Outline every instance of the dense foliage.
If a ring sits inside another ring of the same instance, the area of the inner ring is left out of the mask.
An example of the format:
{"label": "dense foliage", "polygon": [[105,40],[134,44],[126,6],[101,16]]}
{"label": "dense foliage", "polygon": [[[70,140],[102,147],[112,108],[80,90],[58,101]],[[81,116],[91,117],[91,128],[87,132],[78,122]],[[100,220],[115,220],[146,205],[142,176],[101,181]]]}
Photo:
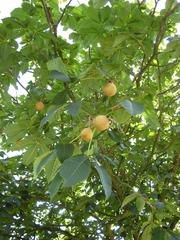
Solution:
{"label": "dense foliage", "polygon": [[[0,165],[0,205],[0,239],[89,239],[161,240],[180,240],[178,233],[178,181],[179,167],[178,136],[179,132],[178,109],[178,83],[180,74],[179,59],[180,48],[176,25],[179,21],[180,11],[180,4],[174,0],[166,0],[165,8],[158,12],[156,7],[165,0],[156,1],[91,0],[85,5],[72,6],[70,0],[63,9],[57,0],[23,0],[22,6],[13,10],[10,17],[3,19],[0,25],[0,103],[1,154]],[[98,115],[105,115],[109,119],[110,127],[104,131],[94,130],[93,119]],[[102,89],[109,80],[117,89],[117,93],[112,97],[105,96]],[[79,134],[85,128],[91,128],[93,132],[93,139],[85,142]],[[8,92],[9,86],[20,86],[25,88],[26,94],[12,95]],[[58,26],[63,26],[65,30],[71,29],[70,40],[65,39]],[[29,73],[30,78],[27,85],[23,81],[23,75]],[[10,157],[11,151],[18,151],[18,156]]]}

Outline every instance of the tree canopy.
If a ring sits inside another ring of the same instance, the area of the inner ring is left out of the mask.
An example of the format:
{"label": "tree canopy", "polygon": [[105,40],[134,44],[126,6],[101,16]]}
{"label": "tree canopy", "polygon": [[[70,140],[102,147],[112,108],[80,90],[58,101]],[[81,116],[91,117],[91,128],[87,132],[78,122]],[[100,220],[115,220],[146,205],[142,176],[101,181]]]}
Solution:
{"label": "tree canopy", "polygon": [[[157,0],[153,1],[137,0],[132,1],[116,0],[91,0],[85,4],[72,5],[72,1],[44,0],[23,0],[21,7],[13,10],[10,17],[4,18],[0,24],[0,128],[1,132],[0,171],[0,239],[30,239],[93,240],[97,239],[116,240],[180,240],[179,229],[178,196],[179,154],[178,84],[180,76],[179,58],[180,48],[180,40],[177,31],[177,24],[180,20],[180,3],[175,0]],[[19,86],[25,90],[25,94],[11,94],[8,89],[13,86],[16,90]],[[69,38],[64,38],[62,29],[70,31]],[[158,11],[158,5],[165,2],[165,7]],[[27,73],[29,77],[27,84],[23,77]],[[17,155],[9,155],[15,151]]]}

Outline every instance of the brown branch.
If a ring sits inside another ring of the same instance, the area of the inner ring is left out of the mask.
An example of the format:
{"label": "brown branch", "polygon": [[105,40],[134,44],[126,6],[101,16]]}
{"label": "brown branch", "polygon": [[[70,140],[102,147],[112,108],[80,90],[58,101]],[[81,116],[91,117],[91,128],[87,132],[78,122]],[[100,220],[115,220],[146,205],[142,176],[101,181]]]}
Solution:
{"label": "brown branch", "polygon": [[[43,7],[46,17],[51,33],[57,38],[57,23],[56,25],[53,21],[52,15],[50,11],[50,8],[48,8],[45,0],[41,0]],[[72,101],[75,101],[75,97],[73,93],[70,89],[67,83],[64,83],[64,88],[66,89],[67,93]],[[61,50],[57,50],[56,43],[52,40],[53,45],[55,54],[56,57],[60,56],[63,61],[63,55]],[[68,5],[69,4],[65,5],[68,6]],[[62,15],[61,18],[62,20]],[[70,2],[69,3],[70,5]],[[65,10],[64,11],[65,13]]]}
{"label": "brown branch", "polygon": [[169,16],[170,16],[180,7],[180,3],[179,3],[175,5],[171,10],[166,12],[166,13],[162,19],[162,22],[161,20],[159,31],[156,37],[156,39],[154,45],[153,52],[151,56],[147,62],[143,67],[141,67],[140,71],[135,76],[133,82],[136,82],[136,86],[140,86],[140,84],[141,78],[144,73],[146,70],[150,65],[153,59],[154,59],[158,52],[159,45],[161,42],[164,36],[166,29],[165,30],[166,22],[167,20]]}
{"label": "brown branch", "polygon": [[52,34],[54,34],[52,26],[53,25],[52,20],[52,19],[51,15],[50,10],[47,5],[45,1],[46,0],[41,0],[41,2],[43,6],[45,13],[46,17],[50,30]]}
{"label": "brown branch", "polygon": [[[47,22],[48,23],[51,34],[55,36],[56,38],[57,36],[57,31],[55,27],[54,27],[55,25],[53,21],[52,15],[51,14],[50,9],[47,5],[45,0],[41,0],[41,2],[43,6],[44,11],[46,16]],[[59,56],[63,59],[62,51],[60,50],[58,51],[56,46],[56,42],[53,41],[55,40],[51,40],[52,43],[54,48],[55,54],[58,57]]]}
{"label": "brown branch", "polygon": [[70,0],[66,5],[60,17],[55,25],[56,27],[57,29],[57,27],[61,21],[64,16],[64,15],[66,11],[66,10],[72,1],[73,0]]}
{"label": "brown branch", "polygon": [[46,225],[42,226],[37,224],[33,224],[35,225],[31,226],[39,231],[43,231],[48,230],[46,231],[51,231],[55,232],[53,231],[59,232],[65,236],[70,237],[70,239],[76,239],[76,236],[72,235],[69,231],[65,230],[62,230],[60,227],[52,225]]}
{"label": "brown branch", "polygon": [[153,10],[152,15],[154,15],[158,4],[159,0],[155,0],[155,4]]}
{"label": "brown branch", "polygon": [[18,79],[16,79],[17,83],[29,94],[29,92],[21,83]]}

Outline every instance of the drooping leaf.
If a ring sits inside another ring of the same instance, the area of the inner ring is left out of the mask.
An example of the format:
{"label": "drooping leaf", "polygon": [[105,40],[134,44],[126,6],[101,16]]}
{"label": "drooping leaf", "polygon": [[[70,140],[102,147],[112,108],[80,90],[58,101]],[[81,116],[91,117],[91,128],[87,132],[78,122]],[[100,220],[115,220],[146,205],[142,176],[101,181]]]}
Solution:
{"label": "drooping leaf", "polygon": [[124,109],[120,109],[118,110],[113,112],[113,117],[117,122],[121,124],[125,123],[129,122],[128,121],[131,117],[131,115]]}
{"label": "drooping leaf", "polygon": [[35,160],[33,168],[34,170],[34,176],[37,177],[38,175],[47,164],[52,161],[56,158],[56,151],[50,151],[40,156]]}
{"label": "drooping leaf", "polygon": [[148,225],[144,228],[144,229],[143,233],[141,237],[141,240],[151,240],[152,238],[152,230],[153,226],[154,225],[150,224]]}
{"label": "drooping leaf", "polygon": [[79,102],[72,102],[74,103],[70,103],[67,108],[69,114],[74,117],[75,116],[77,115],[80,109],[81,105],[81,103]]}
{"label": "drooping leaf", "polygon": [[47,62],[47,67],[49,71],[56,71],[62,73],[66,75],[67,73],[65,65],[60,57],[56,58],[55,58]]}
{"label": "drooping leaf", "polygon": [[111,178],[108,173],[106,169],[102,166],[98,164],[95,164],[95,167],[100,177],[102,185],[103,186],[106,197],[107,200],[111,195],[112,191],[112,182]]}
{"label": "drooping leaf", "polygon": [[65,83],[70,81],[70,79],[68,75],[66,75],[63,73],[56,70],[52,70],[51,72],[50,70],[50,78],[57,79],[57,80],[61,80],[62,82],[66,82]]}
{"label": "drooping leaf", "polygon": [[60,163],[59,159],[57,157],[55,158],[51,161],[46,164],[45,168],[45,172],[48,183],[52,181],[52,180],[56,175],[59,169],[61,164]]}
{"label": "drooping leaf", "polygon": [[31,147],[24,153],[23,158],[22,160],[25,165],[28,165],[34,161],[36,157],[37,153],[37,146],[35,143],[35,145]]}
{"label": "drooping leaf", "polygon": [[158,227],[154,229],[153,229],[152,233],[152,237],[151,240],[169,240],[168,233],[165,229]]}
{"label": "drooping leaf", "polygon": [[108,131],[108,134],[112,140],[118,143],[119,141],[120,143],[121,138],[117,131],[118,130],[112,129]]}
{"label": "drooping leaf", "polygon": [[109,0],[93,0],[94,7],[97,8],[103,7],[108,1]]}
{"label": "drooping leaf", "polygon": [[122,208],[135,199],[140,196],[140,194],[136,192],[134,193],[133,193],[127,196],[123,201],[121,207]]}
{"label": "drooping leaf", "polygon": [[60,175],[63,177],[64,183],[63,185],[66,187],[71,187],[84,180],[89,176],[91,168],[91,165],[89,160],[86,156],[78,155],[65,160],[62,165],[60,169]]}
{"label": "drooping leaf", "polygon": [[51,118],[53,118],[54,114],[57,112],[58,108],[57,106],[51,106],[51,107],[47,113],[47,115],[41,120],[40,124],[40,128],[41,128],[49,121],[50,121]]}
{"label": "drooping leaf", "polygon": [[179,240],[180,238],[180,233],[176,232],[177,233],[170,231],[168,231],[168,235],[169,239],[167,240]]}
{"label": "drooping leaf", "polygon": [[144,107],[143,104],[137,102],[133,102],[129,100],[125,100],[121,102],[121,104],[129,113],[130,114],[133,116],[140,114],[144,111]]}
{"label": "drooping leaf", "polygon": [[141,212],[143,209],[145,205],[145,202],[144,197],[140,196],[136,198],[136,207],[139,212]]}
{"label": "drooping leaf", "polygon": [[51,182],[48,189],[49,189],[50,196],[51,200],[53,199],[56,194],[57,194],[59,189],[63,182],[63,180],[59,173],[57,173],[53,180]]}
{"label": "drooping leaf", "polygon": [[56,149],[57,155],[60,161],[61,162],[62,162],[66,159],[71,157],[72,156],[74,151],[74,147],[73,144],[63,144],[61,143],[56,145]]}
{"label": "drooping leaf", "polygon": [[56,105],[62,105],[66,103],[67,99],[67,92],[63,90],[63,91],[60,92],[56,94],[54,98],[52,103]]}

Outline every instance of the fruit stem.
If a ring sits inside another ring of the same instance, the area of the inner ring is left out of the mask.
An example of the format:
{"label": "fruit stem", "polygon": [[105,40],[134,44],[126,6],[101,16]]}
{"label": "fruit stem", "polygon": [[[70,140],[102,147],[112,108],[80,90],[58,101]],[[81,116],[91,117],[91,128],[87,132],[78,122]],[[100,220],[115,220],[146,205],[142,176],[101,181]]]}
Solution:
{"label": "fruit stem", "polygon": [[74,142],[76,140],[80,138],[80,135],[79,135],[71,141],[70,140],[70,144]]}
{"label": "fruit stem", "polygon": [[92,138],[89,143],[87,153],[87,154],[89,157],[89,153],[91,145],[93,138],[94,134],[96,130],[94,129],[92,134]]}

